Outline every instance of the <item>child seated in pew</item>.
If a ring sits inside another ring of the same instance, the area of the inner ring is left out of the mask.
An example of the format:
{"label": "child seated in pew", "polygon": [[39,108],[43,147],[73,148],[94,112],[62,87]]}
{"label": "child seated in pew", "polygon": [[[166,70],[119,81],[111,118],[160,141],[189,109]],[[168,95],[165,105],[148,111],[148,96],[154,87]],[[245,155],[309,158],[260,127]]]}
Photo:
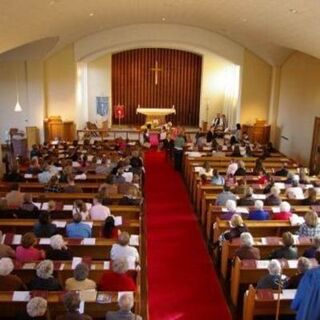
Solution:
{"label": "child seated in pew", "polygon": [[132,275],[128,273],[129,267],[127,259],[123,257],[111,261],[111,273],[109,270],[104,272],[98,284],[98,289],[102,291],[136,291],[136,284],[134,279]]}
{"label": "child seated in pew", "polygon": [[257,284],[257,289],[278,289],[278,286],[279,282],[283,283],[285,286],[287,281],[287,277],[286,276],[282,274],[282,268],[280,262],[277,260],[270,260],[268,267],[268,272],[270,273],[260,279]]}
{"label": "child seated in pew", "polygon": [[255,209],[249,212],[248,220],[268,220],[269,218],[269,214],[267,211],[263,210],[263,205],[264,207],[263,201],[259,200],[256,200],[254,204],[255,208]]}
{"label": "child seated in pew", "polygon": [[282,235],[282,241],[283,245],[280,249],[276,249],[269,254],[268,259],[281,259],[294,260],[298,258],[298,252],[296,247],[294,247],[294,239],[293,235],[289,232],[284,232]]}
{"label": "child seated in pew", "polygon": [[89,210],[88,212],[87,207],[85,202],[81,200],[76,200],[74,203],[73,214],[75,214],[77,213],[81,215],[83,221],[84,220],[88,220],[89,218]]}
{"label": "child seated in pew", "polygon": [[252,236],[249,232],[243,232],[240,236],[240,247],[235,251],[234,256],[235,257],[240,257],[238,258],[242,260],[245,259],[250,259],[259,260],[260,258],[260,252],[259,248],[255,248],[253,247],[254,243],[254,240]]}
{"label": "child seated in pew", "polygon": [[89,290],[96,289],[96,284],[93,280],[89,279],[88,280],[89,272],[89,268],[87,264],[83,263],[79,263],[74,269],[74,273],[72,278],[68,278],[65,283],[65,289],[69,291],[74,290],[78,291],[79,290]]}

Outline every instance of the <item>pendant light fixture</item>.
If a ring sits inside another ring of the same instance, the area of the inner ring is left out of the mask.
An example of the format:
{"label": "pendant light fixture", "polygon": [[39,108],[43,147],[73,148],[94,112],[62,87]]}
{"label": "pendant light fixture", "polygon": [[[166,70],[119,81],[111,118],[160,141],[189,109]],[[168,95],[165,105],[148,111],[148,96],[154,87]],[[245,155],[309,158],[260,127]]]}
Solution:
{"label": "pendant light fixture", "polygon": [[16,112],[21,112],[22,110],[22,108],[19,101],[19,93],[18,86],[17,71],[16,73],[16,92],[17,100],[14,110]]}

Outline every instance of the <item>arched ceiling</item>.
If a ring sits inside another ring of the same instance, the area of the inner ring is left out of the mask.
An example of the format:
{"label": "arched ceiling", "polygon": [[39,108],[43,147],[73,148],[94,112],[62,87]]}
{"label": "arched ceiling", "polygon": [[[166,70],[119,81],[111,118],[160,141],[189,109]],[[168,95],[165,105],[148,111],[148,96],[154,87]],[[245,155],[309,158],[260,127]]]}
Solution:
{"label": "arched ceiling", "polygon": [[179,24],[193,26],[216,32],[242,45],[272,64],[279,64],[294,50],[298,50],[316,57],[320,58],[320,1],[316,0],[115,0],[0,0],[0,54],[31,42],[49,37],[58,37],[59,41],[54,50],[56,50],[85,36],[102,30],[130,24],[149,23]]}

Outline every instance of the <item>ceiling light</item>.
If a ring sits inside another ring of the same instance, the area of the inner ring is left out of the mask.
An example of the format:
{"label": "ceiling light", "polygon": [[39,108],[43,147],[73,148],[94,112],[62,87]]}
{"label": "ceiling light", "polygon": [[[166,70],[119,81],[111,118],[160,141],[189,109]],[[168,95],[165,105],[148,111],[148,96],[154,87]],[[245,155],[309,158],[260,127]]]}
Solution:
{"label": "ceiling light", "polygon": [[290,9],[290,12],[294,14],[297,14],[299,12],[295,9]]}
{"label": "ceiling light", "polygon": [[161,19],[164,23],[166,20],[166,18],[164,17]]}
{"label": "ceiling light", "polygon": [[92,12],[88,14],[90,15],[88,16],[93,17],[94,15],[94,13]]}

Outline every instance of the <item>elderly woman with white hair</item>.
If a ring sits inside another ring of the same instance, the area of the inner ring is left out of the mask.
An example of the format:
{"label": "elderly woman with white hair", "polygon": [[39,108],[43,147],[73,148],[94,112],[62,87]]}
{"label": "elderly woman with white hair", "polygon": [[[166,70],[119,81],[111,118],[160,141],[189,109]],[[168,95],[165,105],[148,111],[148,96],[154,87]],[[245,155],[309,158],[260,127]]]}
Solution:
{"label": "elderly woman with white hair", "polygon": [[117,311],[108,311],[106,315],[106,320],[112,320],[129,319],[142,320],[142,318],[138,315],[136,315],[131,311],[134,305],[134,299],[133,295],[129,293],[125,293],[120,296],[118,304],[119,304],[119,310]]}
{"label": "elderly woman with white hair", "polygon": [[267,211],[263,210],[264,206],[263,202],[260,200],[256,200],[254,205],[255,209],[252,211],[250,211],[248,218],[250,220],[268,220],[269,218],[269,214]]}
{"label": "elderly woman with white hair", "polygon": [[232,200],[230,199],[226,201],[226,208],[227,212],[222,213],[220,217],[221,220],[230,220],[236,212],[237,205],[235,200]]}
{"label": "elderly woman with white hair", "polygon": [[273,213],[272,218],[274,220],[290,220],[290,219],[292,215],[291,211],[291,205],[286,201],[282,201],[280,205],[280,212]]}
{"label": "elderly woman with white hair", "polygon": [[270,193],[266,198],[264,202],[265,205],[268,206],[276,206],[280,205],[281,201],[280,194],[280,188],[275,185],[272,187],[271,188]]}
{"label": "elderly woman with white hair", "polygon": [[36,275],[31,281],[27,287],[31,290],[39,290],[54,291],[58,291],[62,289],[58,279],[54,278],[53,276],[54,266],[52,261],[50,260],[43,260],[37,265],[36,270]]}
{"label": "elderly woman with white hair", "polygon": [[74,270],[74,275],[72,278],[68,278],[65,283],[65,289],[69,291],[72,290],[89,290],[96,289],[96,284],[93,280],[89,279],[88,280],[89,272],[89,268],[87,264],[83,263],[79,263]]}
{"label": "elderly woman with white hair", "polygon": [[243,232],[240,236],[240,247],[235,251],[234,256],[237,257],[242,260],[245,259],[250,259],[259,260],[260,258],[260,251],[258,248],[254,248],[253,246],[254,244],[254,240],[252,236],[249,232]]}
{"label": "elderly woman with white hair", "polygon": [[136,286],[135,280],[134,278],[136,274],[130,273],[128,271],[129,267],[126,258],[120,258],[112,261],[111,266],[111,272],[107,269],[103,274],[98,285],[99,290],[104,291],[136,291]]}
{"label": "elderly woman with white hair", "polygon": [[129,245],[130,240],[130,236],[128,232],[123,232],[119,235],[118,239],[118,243],[114,244],[113,245],[110,252],[110,256],[112,260],[115,260],[120,258],[125,257],[130,265],[131,261],[133,263],[139,263],[140,258],[138,250],[134,247]]}
{"label": "elderly woman with white hair", "polygon": [[18,276],[11,274],[14,269],[14,265],[11,259],[11,258],[4,257],[0,259],[0,291],[7,291],[26,290],[26,286],[23,282]]}
{"label": "elderly woman with white hair", "polygon": [[35,297],[31,299],[30,299],[26,306],[26,312],[23,316],[19,316],[18,319],[21,320],[46,320],[47,318],[46,311],[47,313],[47,302],[44,298],[40,297]]}
{"label": "elderly woman with white hair", "polygon": [[47,259],[52,260],[71,260],[73,257],[73,253],[67,248],[66,243],[63,238],[62,235],[58,234],[53,236],[50,239],[50,248],[47,250],[46,255]]}
{"label": "elderly woman with white hair", "polygon": [[257,289],[278,289],[278,285],[279,281],[282,281],[286,286],[286,283],[287,279],[285,275],[282,275],[282,268],[280,262],[277,260],[271,260],[268,266],[268,270],[269,274],[260,279],[257,284]]}
{"label": "elderly woman with white hair", "polygon": [[300,282],[306,271],[307,271],[312,268],[311,262],[310,260],[304,257],[301,257],[298,259],[297,268],[298,273],[292,276],[288,281],[287,286],[286,284],[286,289],[297,289]]}

